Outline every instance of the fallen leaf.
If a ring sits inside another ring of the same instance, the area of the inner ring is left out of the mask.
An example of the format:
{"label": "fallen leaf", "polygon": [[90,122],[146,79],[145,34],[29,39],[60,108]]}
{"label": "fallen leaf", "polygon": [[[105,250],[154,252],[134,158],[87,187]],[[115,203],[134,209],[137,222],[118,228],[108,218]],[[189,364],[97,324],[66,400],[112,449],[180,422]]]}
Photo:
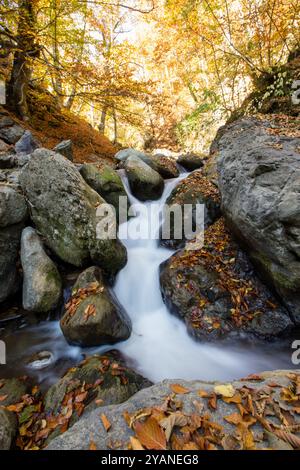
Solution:
{"label": "fallen leaf", "polygon": [[171,384],[170,387],[175,394],[185,394],[190,393],[190,390],[179,384]]}
{"label": "fallen leaf", "polygon": [[182,427],[186,425],[188,421],[184,414],[179,412],[175,412],[170,415],[166,418],[160,421],[160,426],[164,429],[167,441],[169,441],[171,435],[174,427],[178,426]]}
{"label": "fallen leaf", "polygon": [[90,441],[89,450],[94,451],[98,450],[97,449],[97,447],[94,441],[92,440]]}
{"label": "fallen leaf", "polygon": [[143,446],[141,444],[137,438],[131,436],[130,438],[130,442],[131,444],[132,450],[136,451],[139,450],[145,450]]}
{"label": "fallen leaf", "polygon": [[101,420],[104,427],[106,431],[107,433],[111,427],[111,424],[105,414],[101,414]]}
{"label": "fallen leaf", "polygon": [[9,395],[0,395],[0,402],[4,401],[4,399],[5,401],[8,396]]}
{"label": "fallen leaf", "polygon": [[221,395],[223,397],[228,398],[232,398],[235,394],[235,390],[231,384],[218,385],[214,387],[214,391],[217,395]]}
{"label": "fallen leaf", "polygon": [[136,422],[134,428],[138,438],[142,445],[146,447],[149,450],[166,450],[166,438],[165,434],[163,430],[158,423],[154,418],[150,416],[147,420],[143,422]]}

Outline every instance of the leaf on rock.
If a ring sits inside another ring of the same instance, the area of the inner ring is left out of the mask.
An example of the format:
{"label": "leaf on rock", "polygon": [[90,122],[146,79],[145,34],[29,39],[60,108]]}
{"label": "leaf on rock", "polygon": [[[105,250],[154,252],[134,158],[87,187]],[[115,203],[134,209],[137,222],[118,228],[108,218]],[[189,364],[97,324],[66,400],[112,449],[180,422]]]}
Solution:
{"label": "leaf on rock", "polygon": [[167,441],[169,441],[170,438],[174,427],[178,426],[182,427],[187,425],[187,419],[185,415],[179,412],[175,412],[170,415],[166,418],[160,421],[160,426],[164,429]]}
{"label": "leaf on rock", "polygon": [[190,393],[190,390],[183,386],[179,384],[171,384],[170,387],[172,391],[176,394],[185,394]]}
{"label": "leaf on rock", "polygon": [[110,422],[106,416],[105,414],[101,414],[101,420],[104,427],[107,433],[109,431],[111,427],[111,423]]}
{"label": "leaf on rock", "polygon": [[138,438],[142,445],[146,447],[149,450],[166,450],[166,438],[165,434],[163,430],[158,423],[153,417],[149,417],[143,422],[136,422],[134,428]]}
{"label": "leaf on rock", "polygon": [[136,451],[141,450],[145,450],[143,446],[141,444],[137,438],[131,436],[130,438],[130,442],[131,444],[132,450]]}
{"label": "leaf on rock", "polygon": [[218,385],[214,387],[214,391],[217,395],[221,395],[223,397],[228,398],[232,398],[235,394],[235,390],[231,384]]}

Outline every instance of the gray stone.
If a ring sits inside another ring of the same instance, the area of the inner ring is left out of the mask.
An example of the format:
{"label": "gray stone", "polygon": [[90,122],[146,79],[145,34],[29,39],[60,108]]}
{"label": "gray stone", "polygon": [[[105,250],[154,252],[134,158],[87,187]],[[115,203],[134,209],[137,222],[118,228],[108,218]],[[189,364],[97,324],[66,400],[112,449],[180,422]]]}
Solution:
{"label": "gray stone", "polygon": [[[192,381],[176,380],[166,380],[151,387],[141,390],[123,404],[102,407],[101,411],[107,418],[111,424],[110,431],[106,431],[99,417],[99,410],[94,410],[73,426],[70,430],[53,440],[47,450],[89,450],[92,441],[98,450],[109,450],[113,449],[126,450],[130,442],[130,438],[135,434],[124,418],[124,413],[141,420],[146,417],[148,408],[165,409],[173,392],[171,386],[177,383],[190,392],[184,394],[178,393],[173,401],[173,414],[176,409],[176,402],[181,411],[188,417],[195,416],[204,417],[211,422],[220,426],[220,442],[216,444],[219,450],[226,448],[222,437],[236,436],[237,426],[228,422],[225,417],[238,411],[235,403],[227,403],[218,395],[216,410],[209,405],[209,399],[199,397],[200,390],[212,397],[215,392],[215,387],[219,385],[229,385],[218,382],[206,382],[199,380]],[[271,397],[270,411],[276,403],[282,403],[280,395],[284,388],[291,386],[291,374],[297,374],[298,378],[300,371],[277,371],[258,374],[256,382],[250,378],[231,382],[232,389],[240,393],[248,388],[248,394],[262,394],[266,397]],[[251,427],[251,431],[255,440],[255,445],[258,449],[267,448],[273,448],[262,424],[263,420],[256,420]],[[292,412],[296,424],[300,422],[299,415],[293,414],[293,403],[283,402],[283,408]],[[267,426],[273,424],[278,424],[275,411],[266,415]],[[240,440],[234,439],[238,449],[243,448]],[[172,414],[172,410],[170,406],[168,413]]]}
{"label": "gray stone", "polygon": [[30,227],[23,229],[21,240],[21,260],[23,271],[23,308],[28,311],[38,312],[48,312],[54,309],[59,303],[62,291],[62,283],[60,275],[54,263],[45,252],[42,242],[34,229]]}
{"label": "gray stone", "polygon": [[21,234],[24,225],[22,223],[13,225],[4,228],[0,228],[0,303],[7,299],[11,295],[17,292],[19,285],[19,277],[16,264],[17,264]]}
{"label": "gray stone", "polygon": [[0,155],[0,169],[10,169],[14,167],[15,167],[16,164],[15,155],[11,154],[2,154],[4,155]]}
{"label": "gray stone", "polygon": [[7,184],[0,183],[0,229],[11,225],[17,224],[26,220],[28,214],[27,211],[27,207],[25,199],[22,194],[21,194]]}
{"label": "gray stone", "polygon": [[118,217],[119,215],[119,197],[126,197],[127,202],[125,208],[125,217],[129,207],[129,200],[125,189],[122,181],[120,177],[116,171],[107,165],[101,168],[97,168],[97,166],[90,163],[86,163],[81,166],[80,171],[81,174],[89,186],[95,190],[98,194],[104,198],[107,203],[113,205],[116,210]]}
{"label": "gray stone", "polygon": [[121,167],[125,167],[125,161],[130,157],[136,157],[140,159],[158,173],[165,179],[174,178],[178,177],[179,171],[175,159],[166,156],[161,154],[152,155],[148,153],[141,152],[130,148],[122,150],[116,154],[115,158],[120,162]]}
{"label": "gray stone", "polygon": [[[113,344],[120,341],[128,339],[131,333],[131,321],[121,305],[105,285],[100,268],[92,267],[82,273],[75,284],[72,291],[73,294],[68,304],[60,323],[64,336],[69,343],[86,347],[91,346],[98,346],[104,344]],[[72,306],[73,302],[78,300],[73,311]]]}
{"label": "gray stone", "polygon": [[118,239],[108,239],[100,238],[98,231],[99,224],[103,219],[104,215],[97,215],[97,209],[106,202],[92,189],[88,186],[74,165],[61,155],[45,149],[38,149],[33,153],[29,162],[23,169],[20,178],[22,188],[29,202],[31,210],[31,217],[39,232],[43,235],[45,242],[62,260],[79,267],[87,263],[91,260],[113,275],[127,263],[127,254],[125,248]]}
{"label": "gray stone", "polygon": [[8,116],[4,116],[0,118],[0,129],[7,127],[13,126],[14,124],[14,123],[13,119]]}
{"label": "gray stone", "polygon": [[68,160],[73,161],[73,148],[72,141],[70,140],[64,140],[55,146],[53,150],[57,153],[61,154],[62,155],[68,159]]}
{"label": "gray stone", "polygon": [[119,161],[123,161],[127,160],[127,158],[131,156],[135,156],[139,158],[143,159],[144,155],[145,155],[143,152],[136,150],[132,148],[128,148],[126,149],[120,150],[115,156],[115,158]]}
{"label": "gray stone", "polygon": [[13,412],[11,412],[3,408],[0,408],[0,450],[10,450],[12,443],[17,431],[17,421],[16,417]]}
{"label": "gray stone", "polygon": [[16,124],[11,125],[13,126],[0,128],[0,138],[9,144],[16,144],[16,143],[22,136],[24,132],[23,128],[17,124]]}
{"label": "gray stone", "polygon": [[125,169],[128,179],[131,190],[134,196],[140,200],[143,201],[160,199],[162,195],[164,188],[164,181],[162,177],[154,170],[138,157],[134,156],[131,156],[126,159],[125,165]]}
{"label": "gray stone", "polygon": [[10,145],[9,145],[2,140],[0,138],[0,154],[8,152],[10,149]]}
{"label": "gray stone", "polygon": [[188,171],[191,171],[202,168],[204,164],[204,156],[202,155],[198,155],[191,153],[190,153],[183,155],[179,156],[177,161],[179,165],[180,165]]}
{"label": "gray stone", "polygon": [[39,147],[39,145],[37,141],[29,130],[26,130],[20,139],[16,142],[15,146],[15,150],[17,154],[20,153],[29,154]]}
{"label": "gray stone", "polygon": [[222,207],[228,223],[245,248],[260,274],[276,291],[289,310],[291,317],[300,325],[300,156],[299,151],[300,139],[281,135],[272,129],[270,123],[254,119],[244,118],[229,125],[220,133],[213,148],[215,152],[219,152],[218,160],[219,186],[222,197]]}

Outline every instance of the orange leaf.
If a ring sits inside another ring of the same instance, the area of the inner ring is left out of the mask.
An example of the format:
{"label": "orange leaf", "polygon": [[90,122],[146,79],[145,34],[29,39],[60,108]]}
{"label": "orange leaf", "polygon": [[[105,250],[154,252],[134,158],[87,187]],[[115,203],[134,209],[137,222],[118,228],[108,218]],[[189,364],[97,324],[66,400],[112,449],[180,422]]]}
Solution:
{"label": "orange leaf", "polygon": [[158,423],[153,417],[149,417],[144,423],[136,422],[134,428],[136,432],[138,438],[141,443],[145,447],[150,450],[166,450],[166,437],[164,432]]}
{"label": "orange leaf", "polygon": [[0,398],[0,402],[5,401],[3,400],[7,400],[5,399],[9,396],[7,395],[1,395]]}
{"label": "orange leaf", "polygon": [[97,449],[97,447],[94,441],[92,439],[90,442],[89,450],[94,451],[98,450]]}
{"label": "orange leaf", "polygon": [[132,450],[136,450],[134,451],[140,450],[144,450],[144,448],[141,444],[137,438],[131,436],[130,439]]}
{"label": "orange leaf", "polygon": [[106,431],[107,433],[111,427],[111,424],[108,419],[105,415],[106,414],[101,414],[101,417],[102,423]]}
{"label": "orange leaf", "polygon": [[179,384],[171,384],[170,387],[174,393],[179,394],[185,394],[190,393],[190,390]]}

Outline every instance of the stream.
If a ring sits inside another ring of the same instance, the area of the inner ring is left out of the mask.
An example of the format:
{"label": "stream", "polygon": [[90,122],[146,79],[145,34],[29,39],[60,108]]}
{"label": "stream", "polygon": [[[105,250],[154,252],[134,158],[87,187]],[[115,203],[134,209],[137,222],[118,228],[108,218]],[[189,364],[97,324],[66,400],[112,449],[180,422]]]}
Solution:
{"label": "stream", "polygon": [[[7,352],[7,365],[0,365],[0,377],[14,377],[24,375],[32,376],[45,388],[60,378],[67,368],[73,366],[87,355],[104,352],[111,349],[118,349],[125,357],[128,365],[134,368],[146,377],[155,382],[167,379],[229,380],[266,370],[294,368],[291,361],[291,338],[269,343],[245,337],[216,344],[197,342],[188,335],[185,324],[169,312],[163,302],[159,285],[159,265],[171,256],[172,252],[160,246],[156,238],[140,239],[128,238],[127,233],[147,230],[149,220],[147,212],[155,215],[156,224],[150,226],[154,236],[159,230],[159,216],[166,198],[179,181],[188,175],[182,172],[179,177],[173,180],[166,181],[165,189],[162,198],[158,201],[145,203],[145,210],[119,227],[119,237],[127,247],[128,255],[128,264],[118,275],[113,289],[119,301],[123,305],[131,319],[133,328],[130,339],[116,345],[85,349],[68,345],[61,332],[58,320],[45,320],[35,324],[21,323],[18,330],[4,336]],[[31,356],[40,351],[47,351],[51,353],[48,362],[28,360]],[[125,175],[121,174],[132,204],[141,203],[132,196]]]}

